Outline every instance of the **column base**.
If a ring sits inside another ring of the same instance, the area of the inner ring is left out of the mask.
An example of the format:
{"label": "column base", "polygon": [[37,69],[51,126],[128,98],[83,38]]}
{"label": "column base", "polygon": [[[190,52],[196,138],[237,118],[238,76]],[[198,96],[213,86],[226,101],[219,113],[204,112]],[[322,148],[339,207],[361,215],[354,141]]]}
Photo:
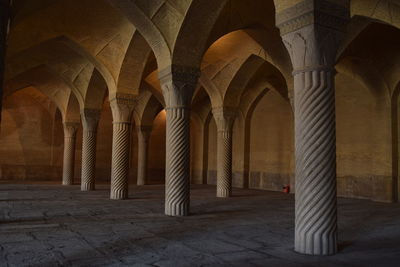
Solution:
{"label": "column base", "polygon": [[228,198],[232,196],[232,194],[229,190],[223,189],[218,189],[217,187],[217,192],[216,196],[220,198]]}
{"label": "column base", "polygon": [[315,255],[326,256],[333,255],[337,253],[337,239],[334,237],[322,237],[324,236],[319,237],[313,236],[315,237],[309,236],[311,237],[299,237],[295,238],[295,246],[294,250],[298,253],[308,255]]}
{"label": "column base", "polygon": [[94,191],[95,189],[95,185],[93,184],[81,184],[81,191]]}
{"label": "column base", "polygon": [[118,191],[114,192],[112,191],[110,195],[110,199],[113,200],[121,200],[128,199],[128,193],[125,191]]}
{"label": "column base", "polygon": [[188,216],[189,214],[189,204],[184,204],[180,206],[170,205],[166,205],[165,208],[165,215],[170,216]]}
{"label": "column base", "polygon": [[62,184],[64,186],[69,186],[73,185],[73,183],[68,181],[63,181]]}

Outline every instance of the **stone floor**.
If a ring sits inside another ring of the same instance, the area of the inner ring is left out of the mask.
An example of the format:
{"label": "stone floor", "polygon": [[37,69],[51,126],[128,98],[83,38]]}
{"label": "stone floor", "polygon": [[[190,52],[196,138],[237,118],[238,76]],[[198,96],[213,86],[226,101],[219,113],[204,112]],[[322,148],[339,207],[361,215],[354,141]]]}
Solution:
{"label": "stone floor", "polygon": [[65,187],[54,185],[11,185],[1,184],[0,189],[0,266],[400,266],[400,204],[385,204],[362,200],[339,199],[339,225],[340,253],[334,256],[324,257],[316,257],[300,255],[293,252],[293,243],[294,197],[283,193],[251,190],[235,190],[233,199],[215,199],[215,186],[193,186],[192,191],[191,216],[184,218],[167,217],[163,215],[163,186],[131,187],[130,200],[120,201],[108,200],[108,186],[100,186],[98,191],[90,192],[79,192],[79,186]]}

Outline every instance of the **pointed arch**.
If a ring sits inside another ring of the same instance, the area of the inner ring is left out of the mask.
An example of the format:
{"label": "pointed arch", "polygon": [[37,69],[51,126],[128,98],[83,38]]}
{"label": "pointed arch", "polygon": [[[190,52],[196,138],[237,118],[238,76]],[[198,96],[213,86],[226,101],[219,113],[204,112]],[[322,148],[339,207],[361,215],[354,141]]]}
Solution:
{"label": "pointed arch", "polygon": [[135,94],[139,94],[139,90],[148,60],[152,51],[150,47],[146,41],[140,33],[136,31],[133,36],[125,56],[124,60],[122,64],[121,69],[118,80],[117,89],[116,87],[118,93]]}
{"label": "pointed arch", "polygon": [[[70,98],[71,87],[66,83],[64,79],[55,74],[52,70],[51,70],[46,66],[42,65],[26,71],[20,74],[6,83],[5,97],[13,93],[18,90],[25,88],[29,86],[33,86],[49,97],[57,106],[64,118],[67,107],[66,100]],[[77,99],[79,105],[83,106],[83,99],[78,96]]]}
{"label": "pointed arch", "polygon": [[151,19],[152,15],[148,16],[132,1],[128,0],[106,0],[109,4],[115,8],[127,18],[136,28],[144,38],[147,42],[153,51],[157,59],[158,65],[160,69],[162,69],[170,64],[170,60],[171,56],[170,48],[160,30],[156,27]]}
{"label": "pointed arch", "polygon": [[367,1],[363,0],[351,0],[350,4],[351,14],[352,17],[359,16],[365,17],[375,21],[379,21],[382,23],[391,25],[400,29],[400,3],[395,0],[371,0]]}
{"label": "pointed arch", "polygon": [[230,83],[226,91],[223,102],[223,107],[238,107],[240,102],[241,96],[246,87],[246,86],[253,76],[262,65],[264,62],[264,60],[257,56],[251,54],[241,66]]}
{"label": "pointed arch", "polygon": [[71,92],[67,101],[66,110],[63,119],[64,122],[74,122],[79,123],[80,121],[80,107],[76,97],[75,96],[72,92]]}
{"label": "pointed arch", "polygon": [[84,98],[84,108],[101,110],[103,106],[104,100],[107,94],[107,85],[103,77],[100,72],[96,69],[94,69]]}

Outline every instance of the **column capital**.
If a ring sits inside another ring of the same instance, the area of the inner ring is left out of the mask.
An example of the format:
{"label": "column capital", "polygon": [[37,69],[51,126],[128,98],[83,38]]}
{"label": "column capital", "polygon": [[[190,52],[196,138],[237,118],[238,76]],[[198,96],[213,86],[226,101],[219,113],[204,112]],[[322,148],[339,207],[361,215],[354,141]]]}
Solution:
{"label": "column capital", "polygon": [[63,123],[64,133],[64,137],[71,138],[75,137],[76,135],[76,133],[79,127],[80,123],[76,122],[65,122]]}
{"label": "column capital", "polygon": [[217,127],[218,131],[232,131],[234,121],[239,111],[235,108],[227,107],[218,107],[212,109],[212,113],[214,117]]}
{"label": "column capital", "polygon": [[350,8],[347,0],[343,0],[335,2],[331,0],[305,0],[295,5],[276,14],[276,24],[280,29],[283,41],[290,55],[294,70],[294,74],[314,70],[328,70],[333,71],[336,59],[337,51],[341,41],[344,36],[344,32],[350,19]]}
{"label": "column capital", "polygon": [[112,112],[113,118],[113,123],[129,123],[130,125],[132,118],[132,113],[136,103],[136,96],[134,95],[128,94],[116,93],[110,100],[110,104]]}
{"label": "column capital", "polygon": [[176,65],[172,65],[159,72],[159,77],[165,102],[167,108],[186,108],[190,106],[193,94],[195,89],[197,85],[198,79],[200,75],[200,70],[196,68]]}
{"label": "column capital", "polygon": [[96,131],[98,126],[98,123],[100,119],[101,114],[101,110],[97,109],[92,109],[84,108],[86,109],[81,110],[81,118],[82,124],[84,129],[90,131]]}
{"label": "column capital", "polygon": [[331,30],[343,31],[350,19],[350,1],[346,0],[335,1],[331,0],[304,0],[295,5],[276,13],[276,25],[280,30],[282,35],[294,32],[306,26],[310,25],[317,24],[323,27],[333,29]]}

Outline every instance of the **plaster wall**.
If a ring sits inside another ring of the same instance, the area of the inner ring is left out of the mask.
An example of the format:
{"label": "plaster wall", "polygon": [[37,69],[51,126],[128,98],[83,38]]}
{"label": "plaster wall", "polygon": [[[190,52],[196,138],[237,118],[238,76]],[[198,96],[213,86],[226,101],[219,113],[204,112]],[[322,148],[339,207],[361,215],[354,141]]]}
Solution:
{"label": "plaster wall", "polygon": [[249,188],[265,189],[275,191],[281,191],[283,186],[291,184],[294,170],[293,167],[294,144],[293,139],[293,117],[290,105],[287,100],[283,99],[276,91],[270,90],[260,101],[256,107],[251,119],[250,142],[250,165]]}
{"label": "plaster wall", "polygon": [[233,187],[243,188],[245,183],[244,171],[244,137],[245,139],[244,133],[241,129],[244,127],[243,122],[239,116],[235,120],[233,127],[233,139],[232,154],[233,152],[232,159],[232,183]]}
{"label": "plaster wall", "polygon": [[340,73],[336,75],[336,103],[337,125],[337,169],[338,195],[342,196],[373,199],[380,201],[390,201],[392,198],[392,194],[391,121],[390,116],[391,112],[390,105],[385,97],[386,92],[377,90],[379,93],[373,93],[355,80]]}
{"label": "plaster wall", "polygon": [[[63,128],[61,115],[49,98],[32,87],[19,91],[5,99],[3,108],[0,138],[0,154],[1,180],[36,180],[40,181],[47,180],[61,181],[63,154]],[[103,105],[97,136],[96,181],[106,182],[110,181],[112,146],[112,115],[108,98]],[[155,119],[149,142],[149,183],[163,183],[165,172],[165,112],[161,112]],[[131,183],[135,183],[137,175],[137,135],[134,124],[132,124],[130,174],[129,178]],[[75,183],[79,183],[81,174],[82,140],[82,127],[79,127],[77,134],[75,161]]]}
{"label": "plaster wall", "polygon": [[208,157],[208,163],[207,180],[207,184],[211,184],[216,185],[217,173],[217,129],[216,124],[214,119],[212,118],[209,123],[209,130]]}
{"label": "plaster wall", "polygon": [[148,183],[153,184],[165,183],[165,169],[166,147],[165,148],[166,140],[166,115],[165,111],[161,111],[156,117],[153,122],[153,126],[149,141],[148,168]]}
{"label": "plaster wall", "polygon": [[[390,106],[385,93],[382,89],[377,95],[377,90],[370,91],[362,84],[340,72],[336,77],[336,94],[337,134],[337,174],[338,196],[369,199],[388,202],[392,200],[392,155]],[[275,91],[271,90],[259,102],[250,121],[250,146],[249,187],[251,188],[281,191],[283,185],[289,184],[294,192],[294,151],[293,128],[294,122],[290,104]],[[243,150],[244,137],[240,135],[242,126],[237,119],[234,126],[233,143],[233,183],[235,187],[240,187],[243,181],[243,158],[240,154]],[[209,122],[208,139],[208,165],[207,176],[208,184],[216,184],[216,161],[217,147],[216,126],[213,119]],[[191,137],[198,138],[199,133],[194,133]],[[198,167],[196,162],[192,162],[192,166]]]}
{"label": "plaster wall", "polygon": [[57,110],[56,106],[45,96],[34,88],[31,87],[20,91],[4,99],[1,125],[0,142],[0,155],[1,179],[6,180],[18,179],[23,180],[46,180],[61,179],[61,171],[63,147],[63,134],[61,114]]}
{"label": "plaster wall", "polygon": [[[392,156],[390,105],[383,90],[370,90],[349,76],[339,73],[336,77],[337,153],[337,179],[339,196],[372,199],[378,201],[392,201]],[[61,116],[54,104],[44,95],[31,86],[5,98],[0,137],[1,180],[61,180],[63,145],[63,132]],[[249,188],[281,191],[283,185],[290,184],[294,190],[293,127],[293,117],[290,104],[272,89],[260,101],[256,107],[250,121],[250,145]],[[149,156],[148,165],[149,183],[163,183],[165,175],[165,112],[161,111],[155,119],[149,142]],[[98,131],[97,164],[97,180],[102,181],[109,181],[112,144],[112,117],[108,99],[104,103]],[[243,123],[236,118],[233,130],[233,186],[239,187],[243,186],[243,164],[244,138]],[[211,119],[208,126],[207,155],[206,171],[208,184],[216,184],[217,131],[215,121]],[[203,127],[192,122],[192,177],[195,173],[199,176],[191,179],[196,183],[201,183]],[[134,184],[137,174],[137,135],[132,124],[131,161],[130,181]],[[81,127],[77,134],[75,182],[80,181],[82,134]]]}
{"label": "plaster wall", "polygon": [[191,183],[196,184],[203,184],[203,158],[204,152],[208,154],[208,151],[203,151],[203,147],[206,137],[207,139],[208,132],[203,132],[204,128],[197,121],[192,119],[190,127],[191,127],[190,131],[191,145]]}
{"label": "plaster wall", "polygon": [[97,135],[97,142],[96,175],[96,179],[103,181],[110,181],[111,172],[112,140],[113,129],[112,126],[112,115],[109,101],[107,98],[104,102],[98,128]]}

